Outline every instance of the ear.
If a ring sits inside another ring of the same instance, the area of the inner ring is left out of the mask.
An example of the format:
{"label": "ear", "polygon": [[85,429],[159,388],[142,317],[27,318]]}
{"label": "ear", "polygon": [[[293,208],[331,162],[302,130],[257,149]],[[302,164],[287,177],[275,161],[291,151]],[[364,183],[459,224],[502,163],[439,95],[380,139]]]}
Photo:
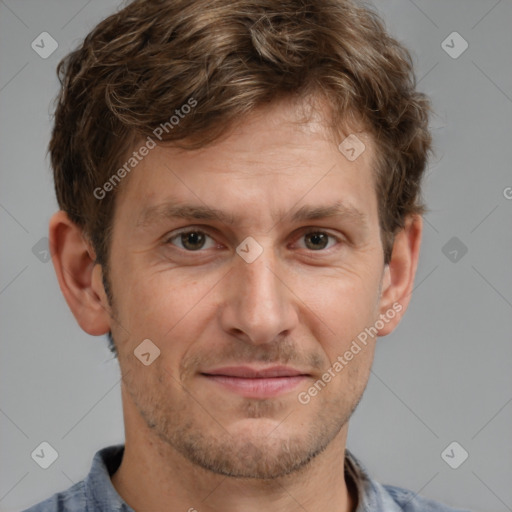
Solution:
{"label": "ear", "polygon": [[421,215],[412,215],[407,218],[403,229],[396,234],[390,262],[385,266],[382,284],[382,288],[379,306],[380,318],[385,327],[378,330],[377,336],[384,336],[390,333],[395,329],[406,310],[410,301],[413,286],[418,263],[423,225],[423,221]]}
{"label": "ear", "polygon": [[59,211],[52,216],[49,226],[49,242],[54,266],[61,290],[72,312],[81,328],[90,335],[101,335],[110,331],[111,313],[102,282],[102,269],[100,265],[95,263],[95,256],[94,251],[84,236],[81,228],[71,221],[65,211]]}

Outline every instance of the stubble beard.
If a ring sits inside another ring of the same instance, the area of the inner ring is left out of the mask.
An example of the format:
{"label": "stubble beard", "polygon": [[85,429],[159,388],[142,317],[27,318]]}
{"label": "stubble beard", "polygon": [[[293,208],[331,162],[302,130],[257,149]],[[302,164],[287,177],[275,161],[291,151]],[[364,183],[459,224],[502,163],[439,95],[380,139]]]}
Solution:
{"label": "stubble beard", "polygon": [[[300,433],[293,427],[294,411],[285,413],[279,400],[246,400],[238,417],[249,418],[265,423],[265,418],[283,417],[282,421],[271,429],[260,428],[256,425],[250,430],[230,432],[222,425],[222,417],[216,418],[214,412],[190,397],[182,399],[179,405],[169,406],[169,397],[166,393],[155,394],[154,389],[167,389],[159,378],[160,387],[150,386],[147,393],[140,393],[140,386],[130,386],[128,390],[137,409],[149,429],[163,444],[163,452],[173,449],[191,463],[215,474],[237,478],[269,480],[279,478],[306,469],[309,464],[328,447],[348,421],[362,397],[362,391],[350,405],[337,397],[325,400],[309,418],[308,423]],[[296,405],[300,412],[309,405]],[[340,460],[340,471],[344,462]]]}

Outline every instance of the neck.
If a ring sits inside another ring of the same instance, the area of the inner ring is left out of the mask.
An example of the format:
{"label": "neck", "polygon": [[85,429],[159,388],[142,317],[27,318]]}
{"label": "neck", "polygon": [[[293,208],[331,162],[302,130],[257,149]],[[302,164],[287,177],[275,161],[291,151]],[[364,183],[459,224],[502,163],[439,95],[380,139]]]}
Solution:
{"label": "neck", "polygon": [[344,460],[347,429],[347,424],[324,451],[300,470],[288,475],[270,480],[233,478],[211,472],[192,463],[153,433],[138,414],[125,408],[126,441],[124,455],[120,466],[112,478],[112,483],[119,494],[135,512],[142,512],[147,510],[170,511],[176,510],[206,512],[235,512],[241,510],[245,512],[274,511],[286,512],[301,509],[311,512],[330,510],[337,512],[354,512],[357,499],[349,493],[344,473]]}

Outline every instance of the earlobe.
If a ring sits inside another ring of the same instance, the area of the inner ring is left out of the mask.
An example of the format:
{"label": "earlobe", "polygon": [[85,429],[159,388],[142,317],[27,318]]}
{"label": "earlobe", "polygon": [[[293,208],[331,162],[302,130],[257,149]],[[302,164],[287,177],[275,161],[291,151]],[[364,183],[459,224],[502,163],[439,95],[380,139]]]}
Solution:
{"label": "earlobe", "polygon": [[384,336],[390,333],[396,328],[410,301],[412,291],[419,258],[423,222],[420,215],[412,215],[407,218],[403,229],[397,233],[395,237],[391,259],[384,272],[382,290],[379,308],[380,318],[384,320],[384,327],[378,331],[378,336]]}
{"label": "earlobe", "polygon": [[49,227],[49,239],[52,255],[52,259],[61,290],[74,316],[82,329],[90,335],[101,335],[110,331],[110,308],[104,292],[101,277],[101,267],[95,263],[95,257],[94,252],[84,237],[81,228],[71,221],[65,211],[59,211],[52,216]]}

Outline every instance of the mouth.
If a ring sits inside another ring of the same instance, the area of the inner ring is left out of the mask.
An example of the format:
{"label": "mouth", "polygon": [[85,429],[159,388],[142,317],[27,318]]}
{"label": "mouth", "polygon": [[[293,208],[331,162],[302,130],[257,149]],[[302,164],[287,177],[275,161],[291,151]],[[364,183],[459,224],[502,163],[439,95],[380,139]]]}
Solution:
{"label": "mouth", "polygon": [[230,391],[247,398],[269,398],[278,396],[291,391],[311,375],[310,374],[293,368],[282,366],[276,366],[265,368],[256,368],[245,366],[239,366],[235,367],[228,367],[218,368],[201,372],[201,376],[207,379],[213,384],[221,386],[226,390]]}

